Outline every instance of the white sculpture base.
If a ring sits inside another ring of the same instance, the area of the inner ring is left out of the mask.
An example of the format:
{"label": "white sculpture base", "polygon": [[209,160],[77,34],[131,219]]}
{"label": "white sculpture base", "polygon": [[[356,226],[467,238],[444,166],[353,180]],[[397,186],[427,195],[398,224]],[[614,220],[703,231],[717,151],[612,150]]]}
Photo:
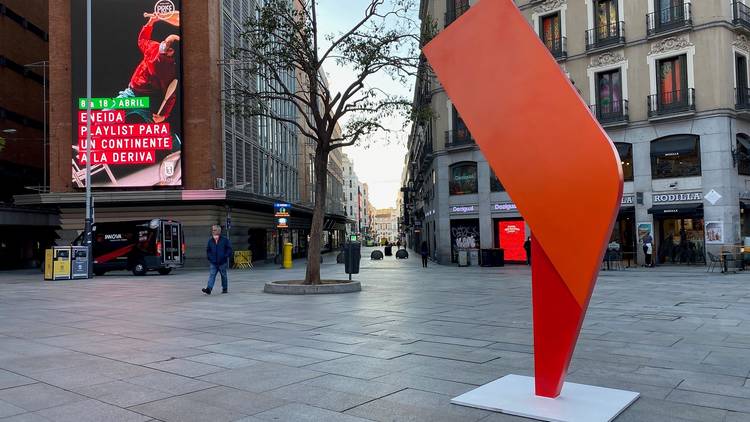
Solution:
{"label": "white sculpture base", "polygon": [[537,396],[535,392],[534,378],[516,375],[508,375],[450,400],[454,404],[477,408],[545,421],[558,422],[610,422],[638,398],[640,393],[565,382],[560,397],[553,399]]}

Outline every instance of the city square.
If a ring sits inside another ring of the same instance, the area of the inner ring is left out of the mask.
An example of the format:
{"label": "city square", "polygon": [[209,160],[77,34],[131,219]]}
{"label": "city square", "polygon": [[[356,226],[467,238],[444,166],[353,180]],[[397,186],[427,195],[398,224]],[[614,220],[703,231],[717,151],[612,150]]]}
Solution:
{"label": "city square", "polygon": [[[508,374],[533,374],[530,284],[530,272],[525,265],[496,268],[430,266],[423,270],[413,253],[410,259],[362,260],[362,292],[339,295],[295,296],[263,294],[263,282],[300,277],[303,267],[283,271],[274,265],[230,271],[230,294],[205,296],[200,291],[207,275],[205,270],[180,270],[168,276],[134,277],[126,273],[113,273],[93,280],[43,281],[38,273],[5,273],[0,280],[0,415],[2,421],[147,421],[265,421],[523,421],[527,419],[449,404],[453,397]],[[750,285],[747,274],[710,272],[701,267],[632,268],[601,272],[569,372],[568,381],[639,392],[642,396],[615,421],[710,421],[737,422],[750,420]],[[322,266],[324,277],[344,278],[343,267],[327,255]]]}

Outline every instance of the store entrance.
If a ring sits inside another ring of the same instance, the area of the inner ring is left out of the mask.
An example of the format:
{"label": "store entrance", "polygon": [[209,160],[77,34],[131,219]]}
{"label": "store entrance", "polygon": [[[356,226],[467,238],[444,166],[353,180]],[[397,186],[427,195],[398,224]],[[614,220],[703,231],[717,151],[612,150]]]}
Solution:
{"label": "store entrance", "polygon": [[608,247],[610,249],[614,249],[621,252],[622,260],[626,262],[628,266],[634,266],[636,263],[636,244],[635,221],[635,210],[632,208],[621,209],[613,228]]}
{"label": "store entrance", "polygon": [[659,264],[686,264],[705,263],[704,226],[703,218],[695,216],[691,217],[676,217],[659,219],[659,241],[657,253],[657,259]]}

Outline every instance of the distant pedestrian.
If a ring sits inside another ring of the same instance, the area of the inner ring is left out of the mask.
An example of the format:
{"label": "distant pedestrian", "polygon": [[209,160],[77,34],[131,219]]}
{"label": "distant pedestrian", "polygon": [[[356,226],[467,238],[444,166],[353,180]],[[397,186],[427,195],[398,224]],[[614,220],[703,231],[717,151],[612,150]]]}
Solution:
{"label": "distant pedestrian", "polygon": [[653,239],[649,231],[642,239],[644,255],[645,255],[645,267],[653,267],[652,259],[653,249]]}
{"label": "distant pedestrian", "polygon": [[209,239],[207,245],[207,256],[210,266],[210,272],[207,287],[201,290],[206,294],[210,295],[212,291],[217,273],[221,274],[222,293],[228,293],[228,285],[227,268],[229,260],[233,253],[230,241],[225,237],[221,235],[221,226],[215,224],[212,228],[212,235]]}
{"label": "distant pedestrian", "polygon": [[524,243],[523,247],[524,247],[526,253],[526,257],[527,265],[531,266],[531,237],[529,236]]}
{"label": "distant pedestrian", "polygon": [[399,240],[401,239],[397,240],[397,250],[400,250],[401,248],[401,240]]}
{"label": "distant pedestrian", "polygon": [[429,252],[428,246],[426,240],[421,243],[420,251],[422,258],[422,264],[423,268],[427,268],[427,267]]}

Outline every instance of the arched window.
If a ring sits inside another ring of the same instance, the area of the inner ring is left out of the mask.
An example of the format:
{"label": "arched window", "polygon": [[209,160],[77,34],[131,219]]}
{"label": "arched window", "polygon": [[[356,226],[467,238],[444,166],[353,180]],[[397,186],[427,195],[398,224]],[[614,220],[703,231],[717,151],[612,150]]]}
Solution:
{"label": "arched window", "polygon": [[620,158],[624,179],[624,181],[634,181],[633,172],[633,155],[632,144],[616,142],[615,145]]}
{"label": "arched window", "polygon": [[681,177],[701,176],[701,170],[700,137],[695,135],[675,135],[657,139],[651,142],[651,158],[652,178],[657,179]]}
{"label": "arched window", "polygon": [[451,195],[455,195],[474,194],[478,192],[477,167],[476,162],[464,162],[455,164],[450,167],[450,180],[449,187]]}
{"label": "arched window", "polygon": [[493,192],[502,192],[506,190],[498,178],[495,174],[494,171],[490,170],[491,171],[490,182],[490,191]]}
{"label": "arched window", "polygon": [[736,135],[736,152],[738,173],[741,175],[750,175],[750,136],[741,133]]}

